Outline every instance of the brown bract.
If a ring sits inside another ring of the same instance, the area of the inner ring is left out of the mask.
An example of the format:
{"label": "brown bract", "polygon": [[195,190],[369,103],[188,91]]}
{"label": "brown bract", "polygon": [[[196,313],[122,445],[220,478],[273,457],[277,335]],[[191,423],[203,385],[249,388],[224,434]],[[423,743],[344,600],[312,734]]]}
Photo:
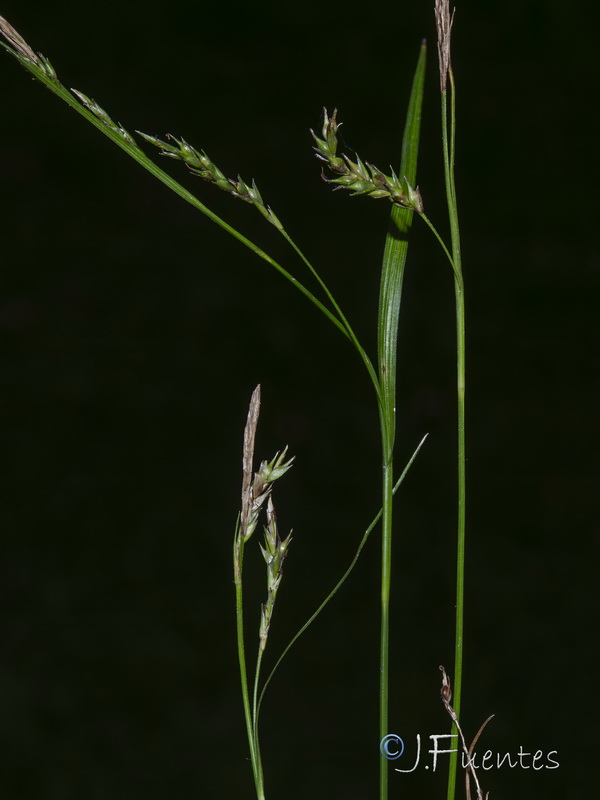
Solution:
{"label": "brown bract", "polygon": [[0,17],[0,32],[8,42],[11,45],[22,55],[34,63],[39,65],[39,58],[15,29],[2,17]]}

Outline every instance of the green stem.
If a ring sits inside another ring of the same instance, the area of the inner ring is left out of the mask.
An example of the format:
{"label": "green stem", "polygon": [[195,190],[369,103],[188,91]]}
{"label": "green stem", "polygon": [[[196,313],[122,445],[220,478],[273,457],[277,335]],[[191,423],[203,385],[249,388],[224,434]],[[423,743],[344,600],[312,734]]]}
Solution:
{"label": "green stem", "polygon": [[236,598],[236,613],[237,643],[244,713],[254,779],[256,788],[257,800],[265,800],[260,754],[257,748],[253,715],[250,703],[244,641],[243,608],[243,596],[242,573],[244,549],[244,542],[239,530],[239,521],[234,539],[234,575]]}
{"label": "green stem", "polygon": [[370,359],[366,352],[360,343],[346,317],[329,289],[317,271],[303,252],[296,244],[283,227],[280,231],[286,240],[305,264],[316,279],[326,295],[343,326],[345,333],[352,343],[359,354],[366,368],[375,390],[379,404],[381,402],[381,391],[379,382],[377,375]]}
{"label": "green stem", "polygon": [[261,645],[258,651],[253,692],[253,703],[252,708],[254,751],[257,764],[257,771],[262,794],[259,794],[259,800],[264,796],[264,783],[262,761],[260,754],[260,746],[258,730],[258,691],[260,672],[264,650]]}
{"label": "green stem", "polygon": [[432,232],[441,246],[451,265],[456,272],[453,259],[447,247],[440,234],[426,215],[423,213],[419,215],[424,222],[425,222]]}
{"label": "green stem", "polygon": [[[457,718],[460,718],[462,686],[464,622],[464,581],[465,559],[466,497],[465,415],[465,308],[458,215],[454,176],[455,134],[455,87],[453,73],[450,68],[448,74],[451,90],[450,121],[450,136],[448,130],[448,117],[447,92],[443,92],[441,97],[442,129],[445,181],[451,236],[455,291],[457,338],[457,378],[458,496],[456,588],[456,613],[454,683],[453,705]],[[454,800],[455,795],[458,752],[453,752],[450,757],[447,799]],[[457,725],[453,724],[452,733],[457,734]]]}
{"label": "green stem", "polygon": [[[392,211],[384,251],[381,276],[378,321],[378,363],[381,397],[379,406],[382,449],[382,534],[381,573],[380,683],[380,742],[388,732],[389,686],[389,649],[393,495],[393,453],[395,437],[396,403],[396,377],[399,317],[403,280],[413,211],[395,206]],[[413,80],[402,144],[400,172],[412,186],[416,184],[417,166],[426,56],[426,46],[422,43]],[[381,755],[380,760],[380,800],[388,800],[388,761]]]}
{"label": "green stem", "polygon": [[[388,734],[389,693],[389,635],[390,621],[389,614],[391,583],[393,484],[393,457],[389,450],[383,468],[382,494],[383,498],[382,515],[382,546],[381,569],[381,618],[380,641],[380,741]],[[388,794],[388,763],[386,759],[380,758],[380,800],[387,800]],[[388,450],[389,440],[385,433],[382,421],[383,441],[384,454]]]}

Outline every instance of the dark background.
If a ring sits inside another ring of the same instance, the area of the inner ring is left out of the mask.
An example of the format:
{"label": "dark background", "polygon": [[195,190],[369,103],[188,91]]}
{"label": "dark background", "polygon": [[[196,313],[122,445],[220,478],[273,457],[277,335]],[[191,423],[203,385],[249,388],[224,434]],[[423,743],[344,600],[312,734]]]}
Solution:
{"label": "dark background", "polygon": [[[251,798],[253,794],[236,667],[231,545],[240,489],[241,439],[250,392],[260,380],[264,393],[257,456],[270,457],[287,442],[298,463],[277,489],[280,525],[296,532],[271,632],[273,657],[337,581],[378,505],[379,446],[375,401],[358,359],[341,336],[276,273],[152,178],[3,54],[1,143],[2,549],[0,556],[0,794],[7,799]],[[492,798],[590,798],[598,789],[594,734],[597,719],[598,375],[597,118],[597,54],[592,3],[553,0],[462,1],[455,22],[454,63],[458,86],[458,183],[467,288],[469,527],[463,723],[470,736],[494,712],[480,751],[558,750],[558,770],[502,769],[482,776]],[[410,82],[421,36],[431,41],[419,181],[429,215],[445,231],[433,14],[431,2],[261,4],[64,2],[50,4],[5,2],[1,12],[54,66],[63,82],[92,96],[129,130],[178,134],[207,151],[226,174],[255,178],[263,195],[326,278],[369,350],[373,352],[379,268],[389,206],[331,191],[321,182],[307,129],[319,126],[322,105],[338,107],[346,144],[383,168],[396,161]],[[424,226],[415,219],[400,328],[398,464],[403,463],[426,431],[430,439],[397,499],[390,724],[414,754],[414,738],[448,730],[439,695],[438,663],[452,669],[455,496],[453,287],[451,273]],[[269,799],[377,797],[378,547],[375,534],[350,581],[281,667],[264,706],[262,738]],[[163,160],[162,165],[220,214],[303,277],[303,267],[256,212]],[[390,798],[443,798],[445,770],[434,775],[421,768],[411,775],[390,774]],[[249,630],[254,630],[265,588],[257,545],[247,559]]]}

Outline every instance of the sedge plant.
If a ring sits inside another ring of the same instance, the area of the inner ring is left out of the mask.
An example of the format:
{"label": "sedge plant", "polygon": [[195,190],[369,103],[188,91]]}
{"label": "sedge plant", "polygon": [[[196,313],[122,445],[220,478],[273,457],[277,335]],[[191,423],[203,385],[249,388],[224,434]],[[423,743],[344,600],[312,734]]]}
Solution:
{"label": "sedge plant", "polygon": [[[182,162],[193,175],[253,207],[278,231],[317,287],[314,291],[276,259],[213,212],[198,198],[161,168],[144,152],[137,139],[90,97],[63,85],[47,57],[35,52],[8,22],[0,17],[0,31],[7,42],[1,44],[32,75],[170,189],[281,274],[348,340],[360,359],[374,392],[381,438],[381,507],[363,536],[350,567],[310,619],[293,638],[264,683],[260,683],[262,661],[291,538],[279,535],[272,493],[274,483],[290,469],[293,459],[287,459],[286,449],[253,473],[254,444],[260,400],[258,387],[252,398],[244,438],[242,500],[234,537],[234,569],[238,649],[245,719],[257,800],[265,800],[266,792],[259,741],[258,721],[262,697],[274,671],[298,636],[307,628],[345,581],[375,525],[381,520],[381,553],[379,729],[380,740],[388,734],[390,607],[392,580],[393,496],[416,455],[422,441],[398,480],[395,475],[396,404],[398,327],[410,229],[415,213],[430,228],[452,267],[455,285],[457,332],[458,442],[458,523],[456,625],[453,724],[456,734],[461,701],[464,599],[465,483],[465,338],[464,293],[454,171],[455,149],[455,86],[450,57],[450,36],[452,24],[448,0],[435,0],[435,12],[438,40],[445,184],[451,239],[449,248],[425,213],[424,203],[416,183],[426,60],[426,44],[420,47],[409,100],[398,171],[385,172],[360,157],[339,153],[337,110],[325,111],[319,135],[312,132],[315,152],[323,168],[326,181],[353,194],[389,201],[391,208],[382,261],[377,322],[377,358],[374,364],[321,274],[290,235],[275,211],[266,204],[255,182],[226,176],[204,151],[175,136],[158,137],[137,131],[141,141],[154,147],[166,158]],[[266,513],[265,538],[262,550],[267,568],[267,598],[261,610],[256,663],[252,679],[248,674],[244,633],[243,578],[244,551],[255,530],[261,513]],[[379,799],[388,799],[388,761],[380,755]],[[447,797],[454,800],[457,764],[455,753],[451,756]]]}

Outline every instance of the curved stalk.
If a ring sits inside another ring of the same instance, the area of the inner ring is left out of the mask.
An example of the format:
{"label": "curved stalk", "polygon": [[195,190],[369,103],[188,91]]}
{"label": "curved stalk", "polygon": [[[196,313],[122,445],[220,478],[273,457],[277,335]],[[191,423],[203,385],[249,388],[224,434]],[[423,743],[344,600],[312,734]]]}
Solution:
{"label": "curved stalk", "polygon": [[280,230],[286,240],[305,264],[316,279],[326,295],[345,330],[346,334],[358,352],[369,375],[377,396],[378,402],[381,403],[381,387],[376,372],[368,355],[360,343],[346,317],[326,284],[303,252],[289,235],[283,226]]}
{"label": "curved stalk", "polygon": [[21,63],[32,75],[125,152],[151,174],[184,200],[205,215],[226,232],[279,272],[314,305],[348,338],[352,340],[347,323],[338,318],[299,281],[287,270],[251,240],[246,237],[213,212],[196,197],[155,164],[141,149],[131,135],[121,126],[115,123],[101,107],[81,93],[74,90],[70,91],[61,83],[49,61],[40,54],[36,54],[0,16],[0,31],[9,42],[10,46],[0,40],[0,45]]}

